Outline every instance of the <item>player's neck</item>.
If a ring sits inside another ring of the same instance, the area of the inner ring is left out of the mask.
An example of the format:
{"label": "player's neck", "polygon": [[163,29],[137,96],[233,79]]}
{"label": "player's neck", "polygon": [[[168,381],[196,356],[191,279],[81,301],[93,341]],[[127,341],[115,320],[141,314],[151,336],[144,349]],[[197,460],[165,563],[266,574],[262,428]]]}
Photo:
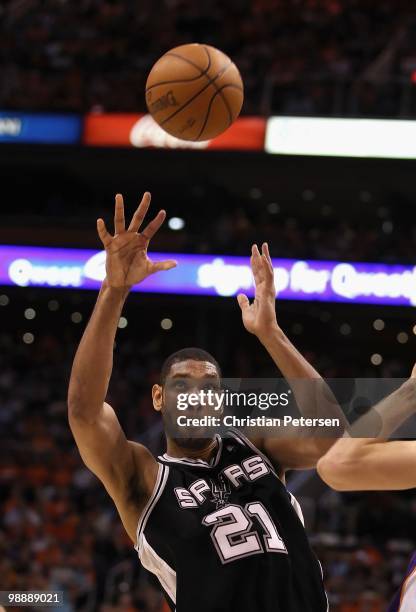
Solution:
{"label": "player's neck", "polygon": [[207,445],[202,448],[194,449],[186,447],[181,446],[178,442],[172,439],[168,438],[167,441],[167,454],[171,457],[179,458],[202,459],[208,461],[213,453],[213,452],[217,447],[217,443],[216,439],[214,439],[207,441]]}

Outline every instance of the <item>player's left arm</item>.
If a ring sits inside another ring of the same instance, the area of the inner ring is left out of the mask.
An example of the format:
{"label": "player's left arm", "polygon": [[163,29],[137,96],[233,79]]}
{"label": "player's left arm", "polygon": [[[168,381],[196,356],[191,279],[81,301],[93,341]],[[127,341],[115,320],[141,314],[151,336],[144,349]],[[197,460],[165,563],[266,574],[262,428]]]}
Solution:
{"label": "player's left arm", "polygon": [[315,467],[319,458],[325,454],[337,438],[342,435],[347,422],[333,395],[320,375],[287,338],[277,321],[275,305],[276,293],[273,268],[267,243],[263,243],[261,254],[256,244],[252,246],[251,265],[255,286],[255,298],[252,305],[244,294],[239,294],[237,298],[242,312],[243,323],[247,331],[255,335],[266,349],[276,365],[292,388],[297,404],[304,417],[329,417],[339,419],[339,427],[331,430],[331,436],[319,434],[309,428],[304,436],[300,430],[298,435],[285,435],[285,437],[269,437],[253,440],[270,458],[284,469],[303,469]]}
{"label": "player's left arm", "polygon": [[[401,490],[416,487],[416,471],[412,468],[416,463],[416,440],[388,440],[392,433],[416,412],[416,366],[414,366],[411,378],[354,423],[349,432],[339,439],[319,461],[317,467],[319,475],[328,485],[337,490],[344,491],[375,490]],[[377,437],[360,437],[375,431],[377,425]]]}
{"label": "player's left arm", "polygon": [[320,476],[328,486],[338,491],[403,490],[416,487],[416,475],[413,467],[416,463],[416,441],[376,441],[372,439],[364,439],[344,438],[334,444],[334,453],[331,448],[328,455],[323,457],[318,461],[317,469]]}

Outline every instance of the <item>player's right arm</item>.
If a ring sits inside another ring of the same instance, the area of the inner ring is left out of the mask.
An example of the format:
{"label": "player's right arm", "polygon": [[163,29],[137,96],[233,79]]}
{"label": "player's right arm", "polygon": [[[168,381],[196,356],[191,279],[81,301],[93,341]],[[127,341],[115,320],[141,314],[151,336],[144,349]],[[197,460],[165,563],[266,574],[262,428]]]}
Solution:
{"label": "player's right arm", "polygon": [[[344,491],[375,490],[402,490],[416,487],[416,441],[387,440],[392,432],[416,412],[416,366],[414,366],[411,378],[357,421],[351,429],[349,434],[338,440],[318,462],[317,469],[321,477],[328,485],[337,490]],[[382,428],[376,438],[358,437],[374,430],[375,424]]]}
{"label": "player's right arm", "polygon": [[143,446],[127,440],[113,409],[105,400],[112,371],[114,341],[122,308],[132,286],[140,282],[151,274],[160,270],[168,270],[176,265],[175,261],[152,262],[147,255],[147,248],[150,240],[162,224],[166,213],[162,211],[139,233],[140,228],[150,203],[150,194],[146,193],[132,219],[129,228],[125,229],[123,198],[120,194],[116,196],[114,225],[115,236],[109,234],[102,219],[97,220],[97,229],[106,251],[106,275],[93,312],[76,353],[71,373],[68,392],[68,409],[69,423],[84,463],[103,483],[116,505],[124,525],[133,541],[138,517],[152,490],[157,477],[157,463],[149,451]]}
{"label": "player's right arm", "polygon": [[309,418],[326,418],[337,419],[338,425],[329,431],[316,427],[292,428],[286,427],[283,435],[283,430],[277,430],[275,437],[253,438],[254,444],[268,456],[280,469],[281,476],[287,469],[307,469],[316,467],[317,461],[323,456],[338,437],[342,435],[348,423],[340,407],[328,386],[317,371],[295,347],[286,336],[277,321],[275,304],[276,294],[273,265],[267,243],[263,243],[261,253],[256,245],[252,246],[251,266],[255,288],[255,298],[252,304],[243,293],[236,296],[242,312],[243,324],[247,331],[257,336],[290,386],[302,416]]}

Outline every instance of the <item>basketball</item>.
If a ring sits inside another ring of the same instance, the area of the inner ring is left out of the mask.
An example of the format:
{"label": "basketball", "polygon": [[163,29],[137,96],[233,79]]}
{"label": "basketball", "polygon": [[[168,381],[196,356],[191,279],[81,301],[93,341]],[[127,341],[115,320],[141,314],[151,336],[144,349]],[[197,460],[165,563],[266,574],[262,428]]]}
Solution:
{"label": "basketball", "polygon": [[243,84],[239,71],[230,58],[221,51],[209,45],[195,43],[178,46],[164,54],[152,67],[146,82],[146,103],[149,111],[155,120],[166,132],[183,140],[198,141],[210,140],[225,131],[238,118],[243,102]]}

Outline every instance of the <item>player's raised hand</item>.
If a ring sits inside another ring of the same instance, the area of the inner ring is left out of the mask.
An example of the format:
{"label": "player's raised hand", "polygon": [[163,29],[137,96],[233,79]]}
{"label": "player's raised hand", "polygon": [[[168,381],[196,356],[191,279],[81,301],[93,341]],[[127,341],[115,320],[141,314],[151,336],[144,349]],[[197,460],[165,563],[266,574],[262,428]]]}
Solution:
{"label": "player's raised hand", "polygon": [[265,337],[274,329],[278,327],[276,318],[275,305],[276,290],[274,280],[274,272],[267,243],[263,243],[261,254],[257,245],[253,245],[251,258],[250,262],[255,284],[255,299],[251,304],[245,294],[238,294],[237,299],[241,309],[243,323],[246,329],[260,338]]}
{"label": "player's raised hand", "polygon": [[172,260],[153,262],[148,256],[147,251],[150,241],[159,229],[166,216],[165,210],[160,210],[156,216],[143,230],[139,231],[149,207],[151,198],[150,193],[146,192],[132,218],[129,227],[125,230],[124,204],[122,194],[117,194],[115,200],[114,237],[108,232],[103,219],[99,218],[97,222],[97,231],[106,251],[106,273],[109,286],[119,288],[128,288],[140,282],[150,275],[158,271],[168,270],[176,266],[176,261]]}

